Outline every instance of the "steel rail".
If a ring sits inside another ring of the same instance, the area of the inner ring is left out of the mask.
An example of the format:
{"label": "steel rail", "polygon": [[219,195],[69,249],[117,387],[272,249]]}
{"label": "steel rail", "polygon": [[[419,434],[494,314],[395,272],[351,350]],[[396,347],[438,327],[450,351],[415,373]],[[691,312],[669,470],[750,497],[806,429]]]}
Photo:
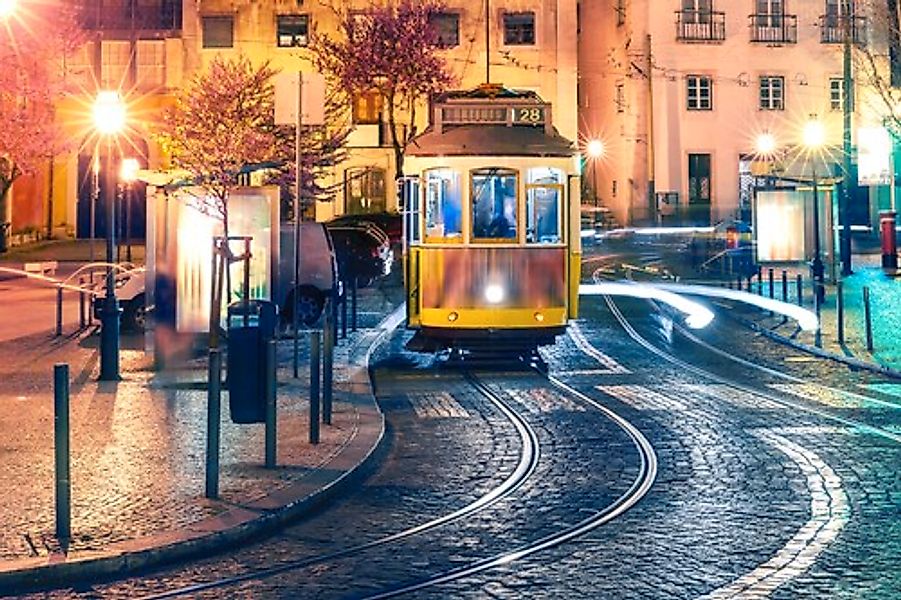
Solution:
{"label": "steel rail", "polygon": [[293,561],[278,566],[251,571],[235,576],[173,589],[139,597],[144,600],[172,598],[230,586],[245,582],[265,579],[284,573],[345,558],[408,538],[465,518],[484,510],[516,491],[535,473],[540,455],[540,447],[537,434],[524,417],[512,409],[493,391],[478,382],[472,375],[466,375],[467,381],[487,398],[514,426],[521,442],[520,457],[515,469],[504,481],[474,501],[450,513],[396,533],[366,543],[353,546],[328,554]]}

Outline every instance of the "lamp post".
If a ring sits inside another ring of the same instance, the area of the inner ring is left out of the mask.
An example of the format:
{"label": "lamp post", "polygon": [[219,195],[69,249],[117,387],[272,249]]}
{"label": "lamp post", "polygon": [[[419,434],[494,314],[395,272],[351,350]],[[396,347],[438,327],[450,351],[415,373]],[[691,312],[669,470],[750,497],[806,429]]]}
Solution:
{"label": "lamp post", "polygon": [[17,6],[17,0],[0,0],[0,18],[6,18],[12,16],[16,10]]}
{"label": "lamp post", "polygon": [[[109,197],[107,204],[107,223],[106,260],[107,264],[105,294],[101,313],[100,368],[99,380],[104,381],[114,381],[119,379],[119,324],[120,312],[115,294],[115,273],[113,267],[115,239],[115,199],[107,193]],[[93,106],[93,118],[96,131],[107,144],[107,160],[109,165],[112,144],[112,137],[121,132],[125,125],[126,117],[126,107],[117,91],[99,91]]]}
{"label": "lamp post", "polygon": [[813,204],[814,254],[811,264],[811,271],[814,282],[816,305],[818,310],[824,300],[825,295],[824,282],[824,266],[821,255],[819,213],[818,184],[816,168],[816,162],[818,158],[818,153],[825,141],[825,133],[822,123],[813,115],[811,119],[806,123],[803,132],[803,142],[811,158],[812,170]]}
{"label": "lamp post", "polygon": [[125,204],[123,224],[124,234],[126,246],[126,262],[132,262],[131,241],[131,230],[132,224],[131,215],[132,193],[133,185],[140,167],[138,160],[134,158],[124,158],[121,164],[120,173],[120,179],[124,184]]}
{"label": "lamp post", "polygon": [[605,151],[604,143],[599,139],[591,139],[587,145],[587,152],[591,160],[592,174],[592,185],[595,213],[594,217],[595,225],[597,224],[597,210],[599,206],[599,200],[597,176],[597,163],[603,155]]}

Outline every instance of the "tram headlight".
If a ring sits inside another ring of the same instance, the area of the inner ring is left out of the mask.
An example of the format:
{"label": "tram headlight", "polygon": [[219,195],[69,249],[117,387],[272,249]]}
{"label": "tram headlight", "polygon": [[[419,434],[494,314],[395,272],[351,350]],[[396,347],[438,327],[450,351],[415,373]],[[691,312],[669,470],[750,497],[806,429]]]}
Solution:
{"label": "tram headlight", "polygon": [[451,311],[447,316],[448,321],[451,322],[455,322],[459,317],[458,313],[454,311]]}
{"label": "tram headlight", "polygon": [[544,315],[540,311],[536,311],[533,316],[536,321],[540,323],[544,321]]}
{"label": "tram headlight", "polygon": [[497,304],[503,301],[505,294],[504,289],[501,285],[495,284],[489,284],[485,289],[485,298],[488,303],[493,304]]}

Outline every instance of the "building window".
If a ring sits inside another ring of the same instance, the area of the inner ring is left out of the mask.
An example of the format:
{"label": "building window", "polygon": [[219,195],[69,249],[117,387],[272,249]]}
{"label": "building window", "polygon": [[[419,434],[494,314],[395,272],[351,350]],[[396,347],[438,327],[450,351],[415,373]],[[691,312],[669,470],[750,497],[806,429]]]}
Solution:
{"label": "building window", "polygon": [[617,0],[615,9],[616,13],[616,18],[617,26],[624,25],[625,21],[625,10],[626,12],[625,0]]}
{"label": "building window", "polygon": [[[844,93],[844,83],[841,77],[829,78],[829,97],[830,109],[833,111],[843,111]],[[852,98],[852,105],[853,103],[853,96]]]}
{"label": "building window", "polygon": [[234,16],[207,16],[202,18],[202,32],[203,36],[202,43],[202,48],[232,48],[234,44]]}
{"label": "building window", "polygon": [[137,85],[148,87],[156,87],[165,85],[166,66],[165,45],[164,40],[138,40],[136,44],[137,66]]}
{"label": "building window", "polygon": [[682,0],[682,9],[684,22],[694,24],[710,24],[712,16],[712,0]]}
{"label": "building window", "polygon": [[431,25],[435,30],[439,46],[443,48],[450,48],[458,46],[460,37],[459,31],[460,21],[460,16],[458,13],[446,12],[436,12],[429,15],[429,21]]}
{"label": "building window", "polygon": [[780,76],[760,76],[759,93],[759,108],[762,110],[784,110],[784,77]]}
{"label": "building window", "polygon": [[703,75],[689,75],[686,80],[687,82],[687,110],[712,110],[712,93],[713,81],[711,77]]}
{"label": "building window", "polygon": [[309,39],[309,15],[277,15],[277,43],[278,47],[290,47],[307,46]]}
{"label": "building window", "polygon": [[782,23],[784,15],[784,9],[783,0],[756,0],[756,18],[758,26],[779,28],[782,27]]}
{"label": "building window", "polygon": [[131,54],[129,41],[101,40],[101,85],[106,89],[118,89],[124,85],[128,78],[128,72]]}
{"label": "building window", "polygon": [[688,154],[688,198],[689,204],[710,204],[711,200],[711,154]]}
{"label": "building window", "polygon": [[624,83],[617,83],[615,90],[615,101],[617,113],[621,113],[625,112],[625,104]]}
{"label": "building window", "polygon": [[532,12],[520,12],[518,13],[503,13],[504,41],[505,45],[535,45],[535,14]]}
{"label": "building window", "polygon": [[346,191],[345,200],[346,204],[345,209],[345,214],[365,214],[382,212],[386,211],[386,170],[375,167],[350,169],[345,172],[345,179]]}
{"label": "building window", "polygon": [[372,91],[356,96],[354,100],[353,122],[358,125],[371,124],[380,124],[381,97],[376,89]]}

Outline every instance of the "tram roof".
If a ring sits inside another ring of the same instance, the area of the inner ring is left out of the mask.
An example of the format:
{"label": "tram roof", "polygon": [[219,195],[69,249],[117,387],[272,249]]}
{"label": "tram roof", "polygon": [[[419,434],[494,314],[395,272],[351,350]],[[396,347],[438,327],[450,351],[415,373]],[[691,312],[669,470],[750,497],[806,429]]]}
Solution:
{"label": "tram roof", "polygon": [[439,132],[431,127],[412,140],[405,150],[406,155],[416,156],[553,156],[568,157],[573,155],[575,151],[572,142],[554,131],[551,135],[542,127],[491,125],[463,125],[452,127],[445,127]]}

